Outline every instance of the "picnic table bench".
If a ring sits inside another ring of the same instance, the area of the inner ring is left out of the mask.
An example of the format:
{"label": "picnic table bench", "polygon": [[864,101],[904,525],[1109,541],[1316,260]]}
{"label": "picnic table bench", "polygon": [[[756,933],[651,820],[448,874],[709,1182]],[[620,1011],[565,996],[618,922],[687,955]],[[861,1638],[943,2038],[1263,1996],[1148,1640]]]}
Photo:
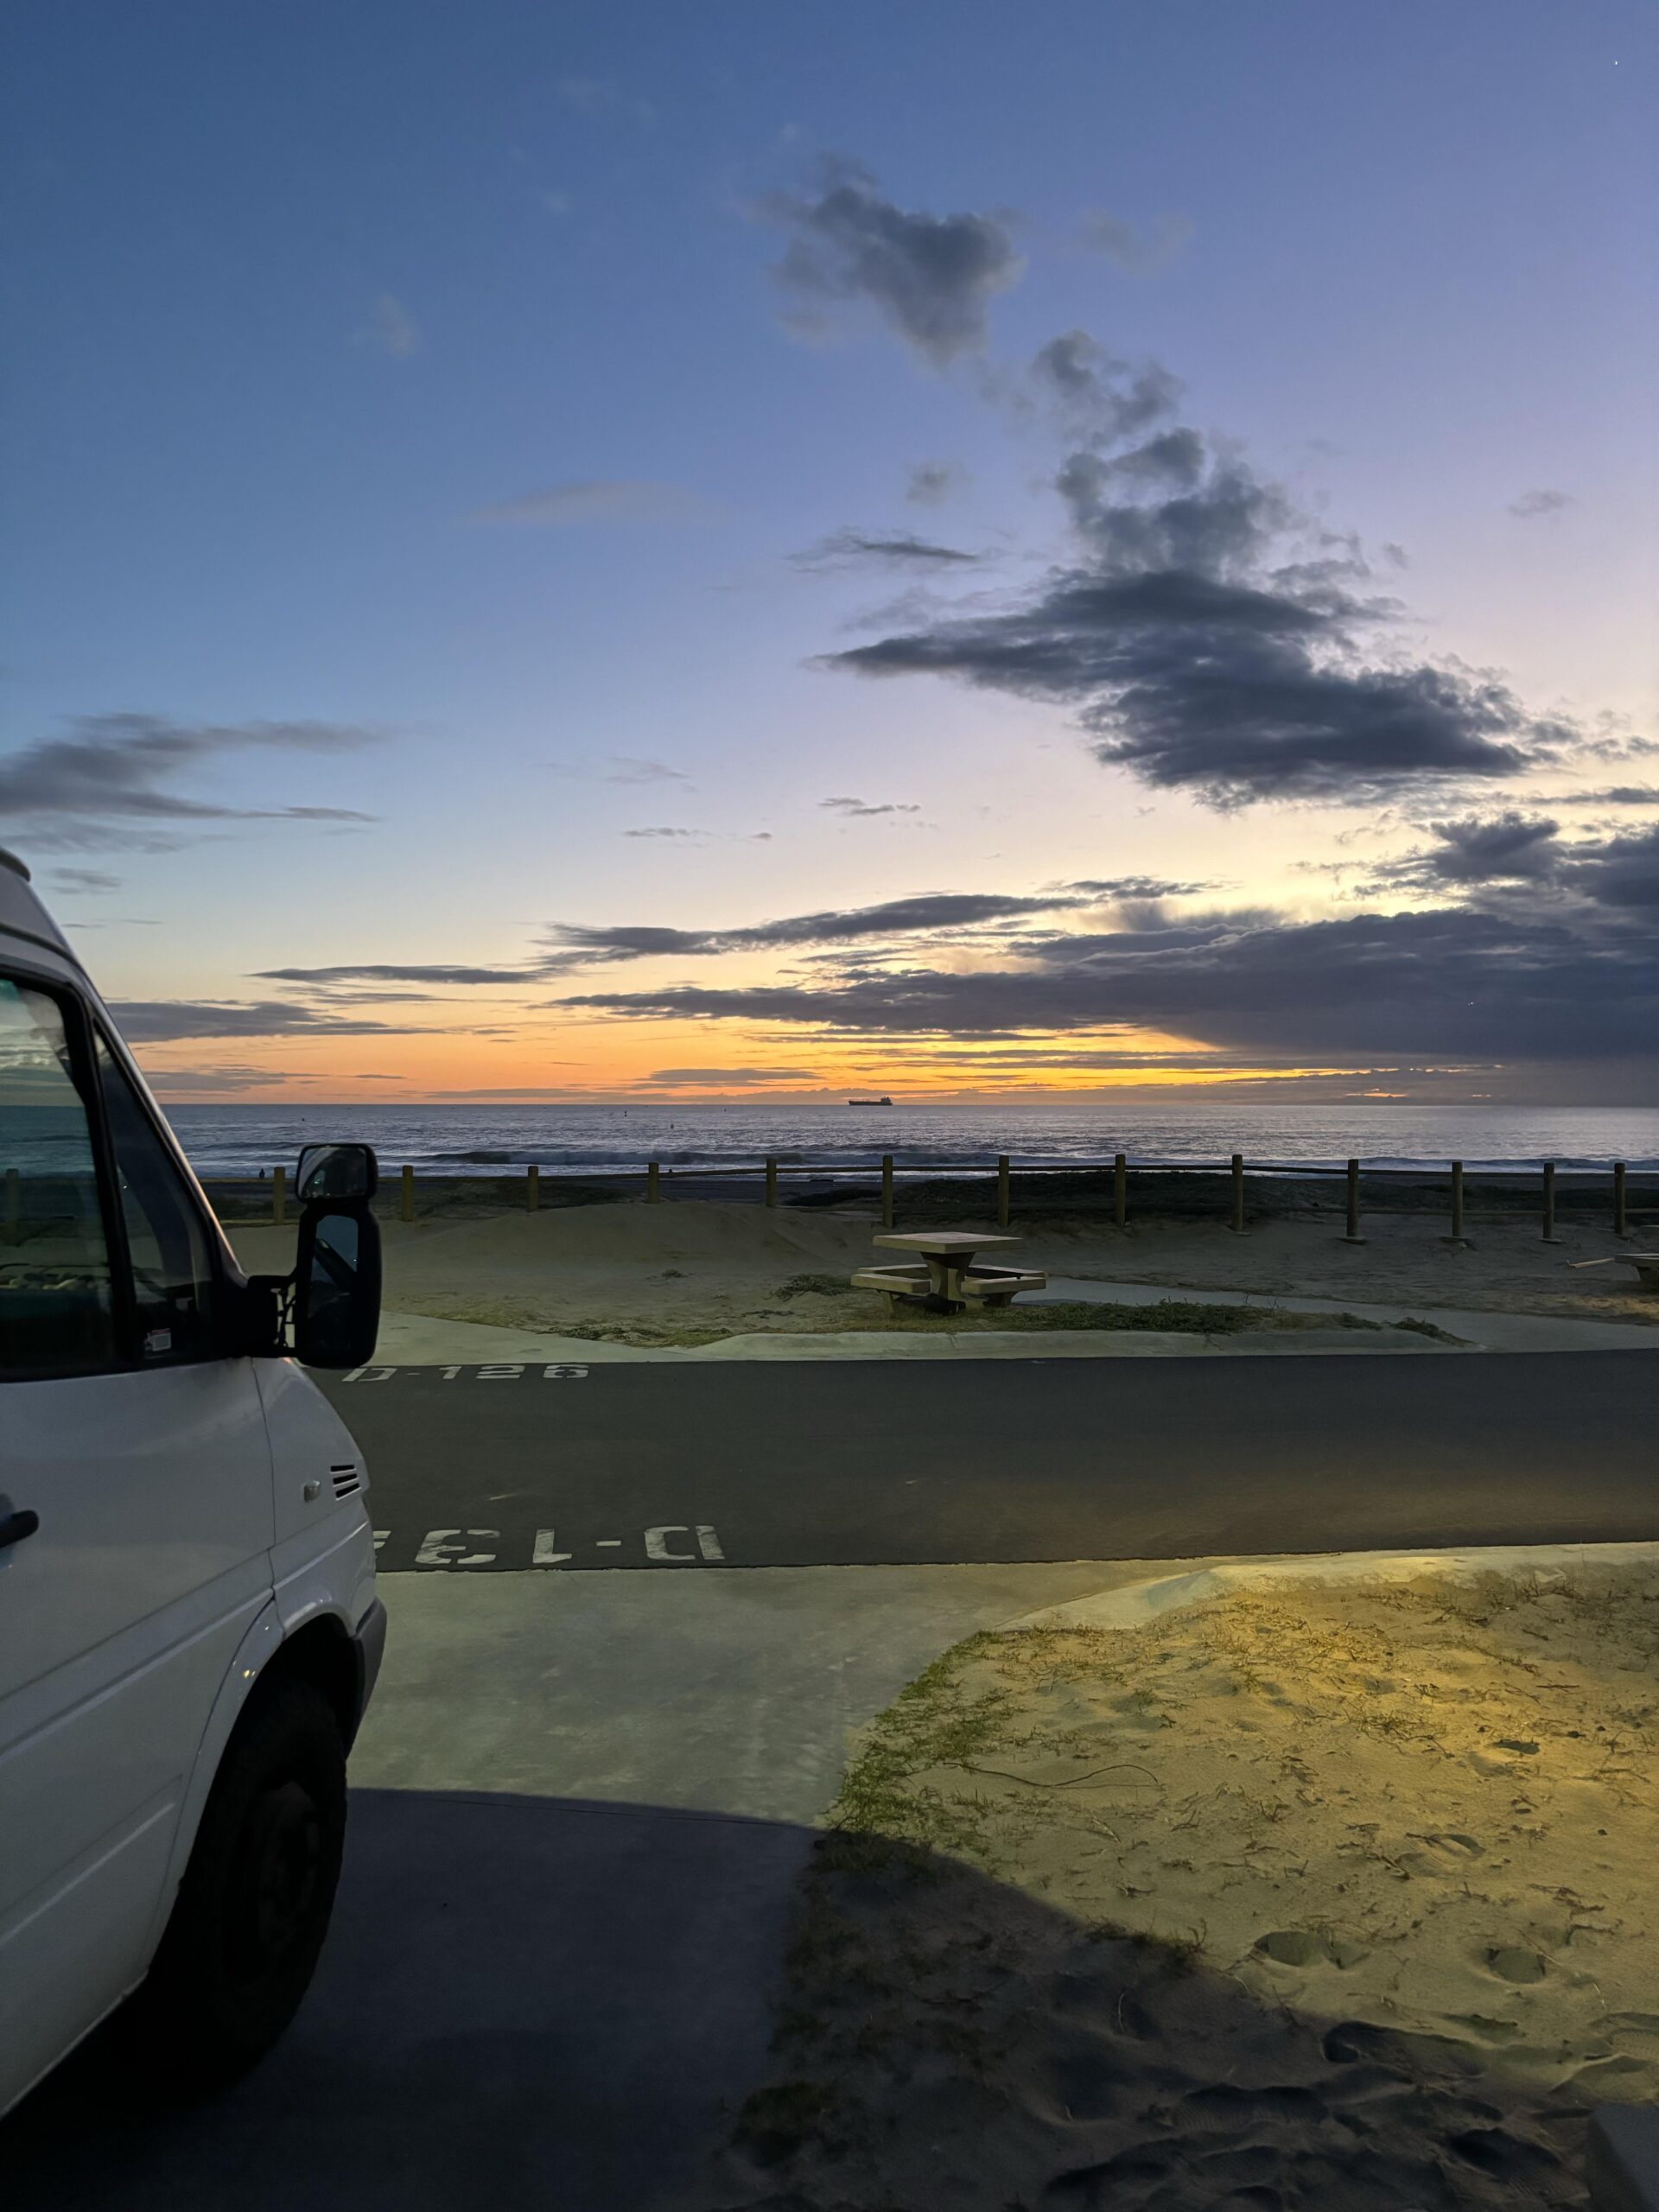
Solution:
{"label": "picnic table bench", "polygon": [[1643,1291],[1659,1292],[1659,1252],[1618,1255],[1619,1262],[1635,1269],[1638,1288]]}
{"label": "picnic table bench", "polygon": [[858,1270],[851,1278],[853,1287],[885,1293],[892,1301],[936,1312],[961,1312],[971,1304],[1006,1307],[1019,1292],[1046,1287],[1046,1274],[975,1261],[977,1252],[1020,1241],[1006,1236],[962,1230],[885,1233],[874,1239],[877,1246],[917,1255],[910,1265],[875,1265]]}

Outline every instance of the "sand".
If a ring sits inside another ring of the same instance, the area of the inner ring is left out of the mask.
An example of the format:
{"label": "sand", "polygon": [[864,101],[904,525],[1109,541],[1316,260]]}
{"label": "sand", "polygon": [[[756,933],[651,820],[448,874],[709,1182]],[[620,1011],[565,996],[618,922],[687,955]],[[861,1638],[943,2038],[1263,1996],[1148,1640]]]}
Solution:
{"label": "sand", "polygon": [[[873,1257],[877,1220],[841,1211],[690,1201],[651,1206],[639,1202],[461,1218],[384,1223],[386,1307],[435,1318],[615,1338],[645,1344],[716,1335],[882,1326],[888,1316],[880,1296],[832,1287]],[[1659,1324],[1659,1299],[1637,1293],[1621,1268],[1572,1268],[1572,1260],[1605,1257],[1618,1249],[1608,1230],[1573,1225],[1550,1247],[1523,1221],[1483,1224],[1471,1249],[1452,1250],[1435,1217],[1378,1216],[1360,1248],[1344,1245],[1326,1217],[1266,1223],[1237,1237],[1220,1224],[1143,1222],[1122,1232],[1096,1224],[1019,1223],[1018,1258],[1055,1276],[1311,1296],[1421,1308],[1473,1308]],[[273,1273],[291,1264],[293,1231],[237,1226],[229,1232],[245,1267]]]}
{"label": "sand", "polygon": [[772,2079],[751,2103],[707,2202],[796,2208],[951,2206],[1377,2208],[1582,2204],[1582,2126],[1593,2104],[1659,2097],[1659,1567],[1650,1562],[1537,1575],[1233,1590],[1128,1630],[1027,1628],[969,1640],[920,1677],[864,1740],[809,1885]]}

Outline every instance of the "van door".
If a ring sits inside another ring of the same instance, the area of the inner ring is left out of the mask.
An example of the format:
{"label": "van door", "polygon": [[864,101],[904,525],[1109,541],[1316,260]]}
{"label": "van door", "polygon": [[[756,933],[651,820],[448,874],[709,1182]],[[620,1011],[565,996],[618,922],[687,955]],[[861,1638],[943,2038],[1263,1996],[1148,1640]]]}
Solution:
{"label": "van door", "polygon": [[0,1512],[0,2110],[143,1975],[168,1902],[161,1894],[185,1789],[214,1697],[246,1630],[270,1597],[270,1453],[251,1361],[226,1352],[228,1288],[216,1238],[146,1099],[80,997],[50,977],[0,971],[0,1488],[10,1503]]}

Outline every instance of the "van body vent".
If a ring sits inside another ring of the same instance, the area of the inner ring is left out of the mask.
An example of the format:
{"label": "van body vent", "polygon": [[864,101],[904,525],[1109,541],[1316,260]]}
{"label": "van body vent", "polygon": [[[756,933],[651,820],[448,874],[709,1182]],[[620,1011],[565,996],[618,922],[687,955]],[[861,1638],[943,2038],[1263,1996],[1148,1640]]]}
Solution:
{"label": "van body vent", "polygon": [[345,1498],[359,1491],[362,1486],[360,1469],[354,1464],[331,1466],[331,1476],[334,1496],[337,1500]]}

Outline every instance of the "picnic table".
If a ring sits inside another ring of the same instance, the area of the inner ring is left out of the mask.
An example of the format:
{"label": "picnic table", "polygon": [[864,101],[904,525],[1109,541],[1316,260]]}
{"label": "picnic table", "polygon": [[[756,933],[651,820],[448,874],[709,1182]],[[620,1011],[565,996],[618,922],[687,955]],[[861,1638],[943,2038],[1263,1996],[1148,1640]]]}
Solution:
{"label": "picnic table", "polygon": [[1617,1255],[1621,1263],[1631,1268],[1636,1272],[1638,1287],[1644,1292],[1659,1292],[1659,1252],[1644,1252]]}
{"label": "picnic table", "polygon": [[1012,1244],[1020,1239],[994,1233],[944,1230],[880,1234],[874,1238],[875,1245],[918,1255],[908,1266],[874,1266],[859,1270],[852,1278],[853,1287],[884,1292],[895,1305],[904,1303],[937,1312],[960,1312],[971,1303],[1001,1306],[1008,1305],[1019,1291],[1046,1287],[1046,1274],[976,1262],[976,1254],[988,1248]]}

